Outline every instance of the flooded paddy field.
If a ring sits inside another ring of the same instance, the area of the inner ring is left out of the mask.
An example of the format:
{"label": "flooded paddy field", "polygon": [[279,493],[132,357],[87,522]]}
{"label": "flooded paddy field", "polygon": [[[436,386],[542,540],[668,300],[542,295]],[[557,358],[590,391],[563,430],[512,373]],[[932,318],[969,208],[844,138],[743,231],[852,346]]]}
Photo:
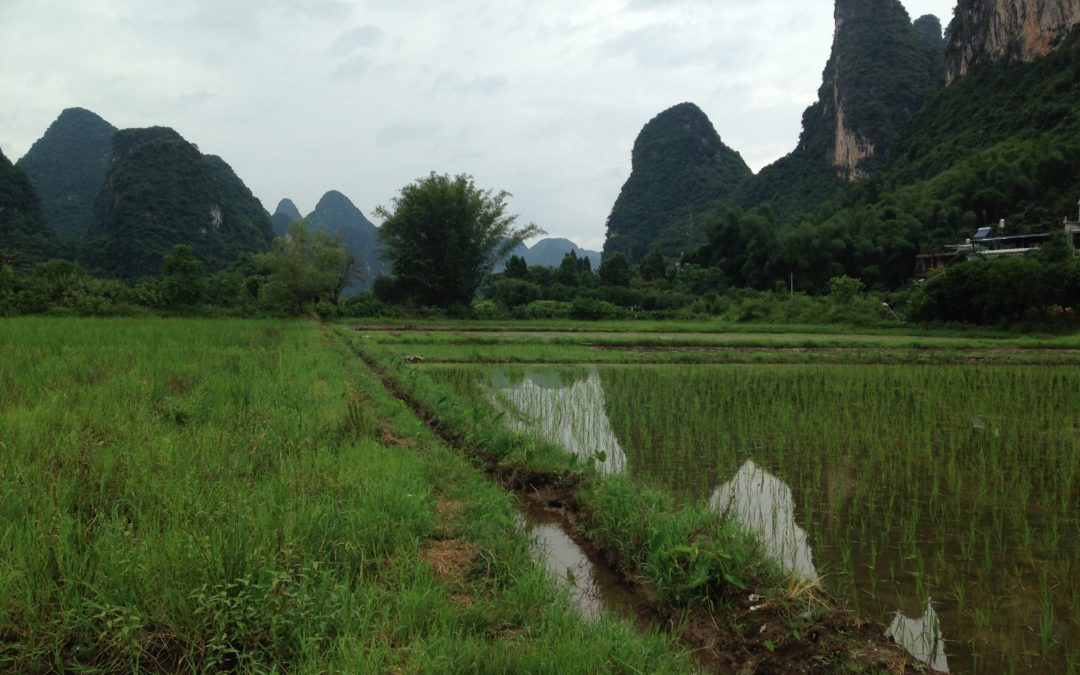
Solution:
{"label": "flooded paddy field", "polygon": [[[625,474],[646,485],[662,487],[682,500],[708,504],[722,517],[734,518],[759,535],[768,553],[798,575],[817,582],[859,614],[883,622],[893,637],[934,669],[956,672],[1075,672],[1080,665],[1080,397],[1080,371],[1065,364],[1030,365],[1015,359],[1009,344],[997,344],[998,358],[982,364],[752,363],[574,364],[488,365],[423,363],[417,369],[473,401],[502,413],[503,423],[562,445],[607,474]],[[575,357],[589,337],[561,345],[535,339],[518,346]],[[400,344],[402,352],[429,353],[423,343]],[[458,345],[459,349],[484,350],[484,345]]]}

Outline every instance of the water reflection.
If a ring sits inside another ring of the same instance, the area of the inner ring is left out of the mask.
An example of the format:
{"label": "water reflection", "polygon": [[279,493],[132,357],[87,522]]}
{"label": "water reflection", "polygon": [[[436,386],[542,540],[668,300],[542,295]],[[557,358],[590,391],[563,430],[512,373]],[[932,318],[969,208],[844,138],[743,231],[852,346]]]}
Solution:
{"label": "water reflection", "polygon": [[635,616],[634,599],[605,566],[594,564],[586,553],[565,533],[556,517],[534,508],[523,514],[524,526],[534,540],[533,552],[535,557],[545,565],[560,586],[566,589],[571,599],[585,617],[590,620],[598,619],[603,608],[627,616]]}
{"label": "water reflection", "polygon": [[928,600],[925,612],[920,619],[912,619],[898,611],[886,634],[903,646],[917,659],[934,669],[943,672],[948,672],[949,668],[938,617],[930,601]]}
{"label": "water reflection", "polygon": [[494,374],[490,381],[492,400],[497,409],[506,413],[511,428],[537,435],[574,453],[583,460],[595,458],[597,469],[606,474],[622,473],[626,466],[626,456],[615,435],[605,410],[605,400],[601,379],[596,369],[591,369],[586,377],[577,379],[569,385],[564,383],[558,372],[552,371],[544,373],[528,372],[520,380],[512,381],[502,372]]}
{"label": "water reflection", "polygon": [[[596,466],[605,473],[618,473],[627,469],[626,453],[618,440],[606,412],[604,390],[598,370],[593,367],[585,376],[565,377],[565,371],[531,371],[512,379],[503,371],[490,376],[487,394],[498,410],[505,412],[509,427],[540,436],[571,451],[586,461],[599,451],[605,459]],[[709,501],[711,509],[733,519],[758,537],[766,553],[789,571],[812,582],[820,581],[806,533],[796,522],[794,495],[789,485],[751,461],[746,461],[730,480],[716,488]],[[595,617],[608,600],[600,598],[610,586],[596,580],[593,569],[581,550],[554,523],[530,522],[530,527],[545,563],[566,586],[585,616]],[[936,670],[947,673],[948,665],[938,616],[929,602],[922,618],[912,619],[898,611],[886,633],[915,657]]]}
{"label": "water reflection", "polygon": [[795,523],[795,505],[791,489],[788,485],[751,461],[747,461],[729,481],[715,490],[710,500],[710,508],[731,518],[756,534],[769,555],[790,571],[812,581],[819,580],[805,531]]}

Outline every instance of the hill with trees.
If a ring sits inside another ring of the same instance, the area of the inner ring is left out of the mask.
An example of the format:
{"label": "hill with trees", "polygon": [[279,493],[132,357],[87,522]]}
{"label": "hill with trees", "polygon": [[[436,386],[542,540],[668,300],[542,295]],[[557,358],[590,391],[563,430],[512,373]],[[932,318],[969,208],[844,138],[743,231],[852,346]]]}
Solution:
{"label": "hill with trees", "polygon": [[[868,176],[887,162],[895,138],[901,127],[920,109],[929,96],[944,86],[944,54],[940,41],[940,21],[931,15],[921,18],[917,27],[898,0],[837,0],[834,15],[836,27],[831,55],[824,71],[817,102],[804,112],[799,143],[792,153],[769,166],[743,185],[733,201],[742,208],[769,205],[781,218],[818,208],[842,192],[845,184]],[[939,39],[936,43],[927,37],[936,23]]]}
{"label": "hill with trees", "polygon": [[329,235],[341,237],[346,248],[358,261],[360,278],[349,285],[349,291],[370,287],[376,277],[388,273],[389,267],[379,253],[379,240],[378,229],[349,198],[340,192],[332,190],[323,195],[312,212],[306,217],[307,225],[313,232],[324,228]]}
{"label": "hill with trees", "polygon": [[26,262],[36,262],[53,255],[56,243],[54,234],[47,225],[43,213],[42,206],[26,173],[0,152],[0,254],[9,255],[20,254]]}
{"label": "hill with trees", "polygon": [[187,244],[209,272],[216,272],[234,261],[243,253],[267,251],[273,238],[269,217],[259,202],[225,162],[217,157],[204,155],[172,129],[154,127],[119,131],[113,137],[112,162],[103,187],[95,202],[93,219],[87,237],[86,260],[99,273],[125,280],[132,280],[159,272],[164,257],[177,244]]}
{"label": "hill with trees", "polygon": [[607,236],[603,251],[604,257],[620,251],[632,262],[640,261],[653,247],[659,247],[665,255],[675,256],[702,239],[694,224],[695,215],[708,212],[730,197],[736,188],[753,174],[739,154],[724,144],[706,115],[693,103],[681,103],[661,113],[648,122],[638,136],[633,147],[631,175],[624,185],[607,221]]}
{"label": "hill with trees", "polygon": [[294,202],[287,198],[281,200],[278,204],[271,218],[272,228],[275,236],[281,237],[287,234],[289,226],[294,222],[301,219],[302,215]]}
{"label": "hill with trees", "polygon": [[42,203],[46,220],[57,234],[80,242],[84,238],[90,226],[94,201],[101,189],[110,164],[113,135],[118,131],[115,127],[91,111],[80,108],[70,108],[63,111],[42,136],[16,164],[28,174]]}

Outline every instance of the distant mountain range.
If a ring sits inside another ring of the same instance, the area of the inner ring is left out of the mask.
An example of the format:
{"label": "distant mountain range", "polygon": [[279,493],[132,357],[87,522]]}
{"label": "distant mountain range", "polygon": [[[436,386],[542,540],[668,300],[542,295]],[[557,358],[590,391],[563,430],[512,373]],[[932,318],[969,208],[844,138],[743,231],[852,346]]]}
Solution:
{"label": "distant mountain range", "polygon": [[[522,257],[529,266],[558,267],[566,255],[572,251],[578,258],[588,258],[594,271],[599,267],[602,253],[584,249],[568,239],[562,238],[545,238],[530,246],[522,245],[513,250],[510,255]],[[505,261],[496,267],[496,271],[500,271],[505,268]]]}
{"label": "distant mountain range", "polygon": [[[332,190],[323,195],[312,212],[305,219],[310,230],[324,229],[332,235],[341,237],[346,248],[356,257],[360,264],[360,278],[348,288],[348,292],[369,289],[376,277],[389,273],[389,267],[378,253],[378,230],[354,204],[350,199],[340,192]],[[290,199],[282,199],[271,219],[276,233],[279,237],[285,234],[289,225],[300,218],[300,212]]]}
{"label": "distant mountain range", "polygon": [[[0,230],[0,247],[11,247],[32,252],[35,257],[74,257],[98,274],[130,281],[159,273],[163,259],[176,243],[190,244],[209,273],[220,270],[244,253],[268,251],[273,235],[269,216],[247,187],[221,158],[204,154],[174,130],[165,127],[119,130],[92,112],[78,108],[65,109],[16,166],[28,177],[44,216],[35,248]],[[45,251],[42,242],[50,242]]]}

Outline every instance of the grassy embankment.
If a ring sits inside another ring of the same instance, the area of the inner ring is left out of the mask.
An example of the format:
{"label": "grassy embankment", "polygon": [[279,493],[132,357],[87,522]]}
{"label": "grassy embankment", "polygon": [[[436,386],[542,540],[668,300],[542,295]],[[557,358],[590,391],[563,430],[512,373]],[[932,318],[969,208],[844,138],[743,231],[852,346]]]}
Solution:
{"label": "grassy embankment", "polygon": [[630,624],[607,617],[587,625],[533,559],[506,495],[440,442],[313,323],[260,321],[18,319],[0,325],[0,671],[285,671],[289,672],[432,671],[687,671],[690,658],[663,635],[639,635]]}
{"label": "grassy embankment", "polygon": [[[339,336],[380,371],[388,383],[459,446],[483,463],[491,475],[531,500],[561,512],[593,546],[598,547],[623,574],[655,593],[657,612],[675,620],[681,638],[708,651],[710,663],[735,666],[750,663],[780,672],[787,668],[812,672],[862,672],[899,671],[914,667],[909,656],[883,638],[884,627],[861,621],[837,608],[815,584],[790,577],[767,558],[756,541],[739,526],[718,516],[703,503],[677,503],[669,491],[646,487],[626,476],[599,476],[589,458],[581,458],[537,438],[505,429],[491,406],[460,396],[452,387],[435,383],[421,371],[407,366],[404,357],[422,343],[421,357],[440,346],[467,359],[473,344],[477,353],[498,359],[499,341],[485,338],[475,344],[469,336],[377,333],[345,326],[336,329]],[[550,350],[564,360],[575,345],[532,336],[503,348],[528,360],[528,349]]]}
{"label": "grassy embankment", "polygon": [[544,330],[542,326],[515,324],[501,334],[493,328],[434,323],[409,328],[363,323],[357,325],[364,341],[402,356],[418,355],[427,363],[490,364],[556,364],[575,363],[610,364],[799,363],[937,364],[1080,365],[1080,336],[1019,336],[997,333],[966,335],[944,332],[925,334],[918,331],[899,332],[815,333],[810,327],[790,327],[787,332],[745,331],[725,332],[712,323],[678,324],[679,330],[628,329],[626,324],[606,325],[607,330],[587,330],[587,325],[565,326]]}

